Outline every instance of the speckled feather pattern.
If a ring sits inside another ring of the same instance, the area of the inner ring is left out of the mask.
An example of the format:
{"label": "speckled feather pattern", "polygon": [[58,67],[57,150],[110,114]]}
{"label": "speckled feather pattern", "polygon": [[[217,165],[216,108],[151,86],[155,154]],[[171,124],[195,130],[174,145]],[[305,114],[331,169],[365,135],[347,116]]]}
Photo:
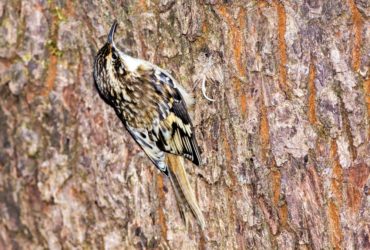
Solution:
{"label": "speckled feather pattern", "polygon": [[107,103],[113,107],[117,114],[137,143],[141,146],[148,156],[161,171],[166,172],[166,167],[164,163],[164,153],[170,153],[183,156],[190,160],[196,165],[200,165],[200,156],[198,146],[195,138],[194,131],[187,109],[187,102],[191,101],[190,95],[164,70],[146,61],[134,58],[124,54],[115,47],[107,43],[99,51],[95,61],[94,70],[94,77],[97,88],[101,96]]}
{"label": "speckled feather pattern", "polygon": [[181,156],[185,157],[197,165],[201,164],[199,151],[190,117],[187,111],[187,105],[191,104],[192,100],[189,94],[175,81],[173,77],[164,70],[149,62],[128,56],[117,49],[113,41],[114,32],[117,26],[116,21],[112,27],[106,44],[101,48],[96,57],[94,65],[94,78],[97,89],[100,95],[114,110],[132,136],[159,170],[166,174],[170,179],[175,192],[181,214],[184,215],[188,207],[197,219],[200,226],[203,230],[206,224],[202,213],[198,205],[193,191],[188,181]]}

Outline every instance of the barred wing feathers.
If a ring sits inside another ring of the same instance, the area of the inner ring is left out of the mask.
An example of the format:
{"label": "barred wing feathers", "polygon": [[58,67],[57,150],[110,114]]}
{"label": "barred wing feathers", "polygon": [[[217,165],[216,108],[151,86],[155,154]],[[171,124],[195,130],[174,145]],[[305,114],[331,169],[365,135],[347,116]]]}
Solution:
{"label": "barred wing feathers", "polygon": [[[136,105],[139,109],[133,110],[128,103],[125,107],[120,107],[120,111],[124,114],[126,109],[130,109],[132,114],[134,110],[136,114],[133,119],[129,119],[129,114],[123,117],[128,130],[149,157],[161,171],[166,172],[165,166],[163,165],[164,153],[169,153],[184,156],[195,164],[200,166],[201,160],[199,150],[194,133],[194,129],[189,115],[187,111],[187,105],[191,104],[191,97],[168,73],[156,66],[145,61],[136,62],[136,59],[130,57],[130,60],[135,60],[136,67],[132,62],[130,67],[126,67],[131,69],[121,82],[130,82],[126,85],[128,96],[132,92],[140,96],[140,98],[136,98]],[[130,91],[131,87],[134,91]],[[125,63],[129,62],[126,59]]]}
{"label": "barred wing feathers", "polygon": [[157,138],[157,144],[160,149],[166,152],[179,155],[182,155],[197,165],[201,165],[201,160],[198,146],[195,138],[193,126],[189,115],[186,108],[186,103],[181,92],[185,95],[188,94],[178,87],[171,76],[162,71],[156,70],[155,76],[157,80],[157,84],[161,84],[165,90],[163,91],[164,97],[162,101],[162,106],[166,106],[168,110],[163,110],[159,109],[160,115],[159,129],[155,134]]}

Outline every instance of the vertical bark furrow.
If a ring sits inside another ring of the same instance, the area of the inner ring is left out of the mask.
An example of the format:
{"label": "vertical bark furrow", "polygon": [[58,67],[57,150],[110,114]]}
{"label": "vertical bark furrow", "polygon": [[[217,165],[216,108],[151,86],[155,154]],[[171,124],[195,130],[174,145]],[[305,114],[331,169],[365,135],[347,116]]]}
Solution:
{"label": "vertical bark furrow", "polygon": [[[370,56],[369,7],[363,0],[349,0],[345,3],[333,0],[241,1],[151,0],[129,1],[71,1],[0,0],[0,249],[44,248],[57,249],[133,249],[369,249],[369,184],[370,92],[369,68]],[[124,52],[150,61],[166,69],[195,96],[195,104],[190,111],[202,153],[203,166],[197,167],[186,161],[186,167],[200,207],[207,221],[207,229],[202,233],[190,214],[188,228],[182,223],[170,181],[159,173],[126,131],[116,115],[99,97],[93,83],[92,70],[95,54],[105,41],[109,27],[115,18],[119,23],[115,41]],[[202,82],[206,87],[206,95],[215,102],[207,101],[202,92]]]}

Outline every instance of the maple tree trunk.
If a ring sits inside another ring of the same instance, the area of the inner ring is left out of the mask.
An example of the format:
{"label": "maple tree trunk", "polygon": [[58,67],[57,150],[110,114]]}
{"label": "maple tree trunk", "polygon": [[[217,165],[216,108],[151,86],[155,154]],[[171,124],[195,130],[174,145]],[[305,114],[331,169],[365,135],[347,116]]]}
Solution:
{"label": "maple tree trunk", "polygon": [[[154,0],[128,1],[61,1],[9,0],[0,3],[0,249],[103,249],[142,248],[205,249],[369,249],[370,227],[369,179],[370,167],[370,28],[370,3],[364,0],[219,1],[215,0],[193,1]],[[185,227],[178,211],[174,194],[168,179],[159,173],[127,133],[111,108],[104,104],[94,87],[92,73],[94,56],[103,43],[114,19],[120,24],[115,37],[117,45],[129,54],[148,60],[166,69],[194,95],[196,102],[191,112],[204,163],[200,169],[187,162],[187,169],[201,209],[207,221],[207,229],[202,233],[191,216],[189,227]],[[205,81],[206,95],[216,100],[212,102],[203,97],[201,85]]]}

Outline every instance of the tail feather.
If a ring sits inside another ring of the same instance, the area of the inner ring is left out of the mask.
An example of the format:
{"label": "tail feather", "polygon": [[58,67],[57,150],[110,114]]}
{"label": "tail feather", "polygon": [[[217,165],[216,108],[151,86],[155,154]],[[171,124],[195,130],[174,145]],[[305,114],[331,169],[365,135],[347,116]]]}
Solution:
{"label": "tail feather", "polygon": [[169,177],[175,192],[175,194],[179,204],[179,209],[182,216],[186,221],[185,214],[186,208],[184,207],[189,207],[194,216],[197,220],[202,229],[204,229],[206,225],[204,217],[199,207],[193,191],[188,180],[186,172],[184,166],[183,159],[179,156],[167,154],[167,163],[169,170]]}

